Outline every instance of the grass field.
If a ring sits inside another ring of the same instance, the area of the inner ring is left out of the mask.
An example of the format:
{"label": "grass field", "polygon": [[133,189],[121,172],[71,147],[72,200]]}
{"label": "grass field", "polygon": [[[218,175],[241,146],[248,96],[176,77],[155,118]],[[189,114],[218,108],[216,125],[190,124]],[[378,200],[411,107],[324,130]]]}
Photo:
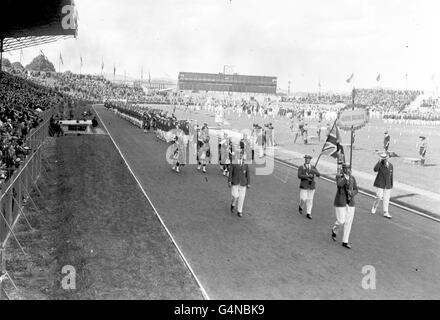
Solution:
{"label": "grass field", "polygon": [[[32,195],[41,212],[36,212],[30,204],[25,209],[36,232],[26,231],[23,218],[18,229],[18,238],[29,255],[24,257],[14,241],[9,241],[7,268],[17,283],[19,290],[8,289],[13,299],[194,299],[203,299],[201,292],[137,184],[108,136],[100,135],[51,138],[47,148],[45,166],[47,171],[38,183],[44,196]],[[72,265],[76,270],[77,288],[73,291],[67,291],[61,288],[61,268],[66,265]]]}

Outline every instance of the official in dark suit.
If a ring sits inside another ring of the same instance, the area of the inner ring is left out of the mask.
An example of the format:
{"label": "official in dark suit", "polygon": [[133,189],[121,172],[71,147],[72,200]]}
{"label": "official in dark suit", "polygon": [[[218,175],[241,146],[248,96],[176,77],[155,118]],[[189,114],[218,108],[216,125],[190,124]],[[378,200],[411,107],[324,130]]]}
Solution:
{"label": "official in dark suit", "polygon": [[383,214],[385,218],[391,219],[392,217],[389,213],[389,205],[391,190],[393,187],[393,166],[388,160],[389,156],[386,152],[380,155],[380,161],[375,165],[374,170],[377,174],[376,178],[374,182],[374,187],[376,187],[376,196],[371,212],[373,214],[375,214],[381,200],[383,201]]}
{"label": "official in dark suit", "polygon": [[351,174],[351,169],[350,164],[343,164],[342,169],[342,173],[336,176],[337,192],[334,200],[334,204],[336,217],[336,221],[332,229],[332,239],[336,242],[339,228],[343,226],[344,230],[342,240],[342,245],[346,248],[350,249],[351,245],[348,243],[355,210],[355,202],[354,198],[358,192],[356,180]]}
{"label": "official in dark suit", "polygon": [[231,212],[233,213],[235,208],[237,208],[237,213],[239,217],[242,217],[243,209],[244,202],[246,194],[246,190],[250,187],[250,174],[248,165],[244,163],[243,157],[243,153],[241,152],[237,154],[237,159],[232,164],[230,168],[229,176],[228,180],[228,184],[231,189],[232,200],[231,207]]}
{"label": "official in dark suit", "polygon": [[303,206],[306,205],[307,211],[307,218],[312,220],[312,212],[313,202],[315,190],[315,176],[319,177],[320,174],[316,167],[310,164],[312,156],[308,155],[305,155],[305,164],[299,167],[298,172],[298,177],[300,180],[300,194],[299,213],[302,214],[303,212]]}

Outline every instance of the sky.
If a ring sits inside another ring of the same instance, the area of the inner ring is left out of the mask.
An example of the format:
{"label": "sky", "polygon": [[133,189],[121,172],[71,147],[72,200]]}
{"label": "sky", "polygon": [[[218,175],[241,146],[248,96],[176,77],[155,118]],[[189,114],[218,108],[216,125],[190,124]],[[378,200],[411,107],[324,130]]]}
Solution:
{"label": "sky", "polygon": [[[349,91],[353,85],[358,88],[381,88],[434,90],[440,83],[440,41],[437,35],[440,28],[440,2],[436,0],[300,0],[123,0],[75,0],[79,16],[78,37],[23,50],[23,64],[27,64],[42,50],[54,64],[57,70],[60,52],[64,62],[60,71],[70,70],[79,74],[81,55],[84,63],[82,73],[99,74],[104,60],[104,72],[111,74],[115,65],[117,74],[140,79],[142,67],[146,79],[149,71],[152,78],[168,78],[177,79],[179,71],[216,73],[222,72],[225,65],[232,66],[233,72],[241,74],[274,76],[278,77],[278,86],[285,90],[291,81],[291,92],[317,92],[319,82],[322,92],[328,91],[339,92]],[[20,60],[20,51],[4,55],[12,61]],[[348,84],[345,80],[354,74],[353,83]],[[380,81],[375,80],[380,73]]]}

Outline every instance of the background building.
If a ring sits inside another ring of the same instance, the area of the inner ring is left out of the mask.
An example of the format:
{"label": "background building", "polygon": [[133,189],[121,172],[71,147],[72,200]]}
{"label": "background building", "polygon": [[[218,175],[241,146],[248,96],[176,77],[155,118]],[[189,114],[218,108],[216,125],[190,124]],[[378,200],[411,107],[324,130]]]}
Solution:
{"label": "background building", "polygon": [[255,76],[218,73],[219,74],[205,73],[179,72],[178,85],[179,90],[200,91],[211,91],[230,92],[251,93],[272,94],[276,94],[277,90],[277,77],[263,76]]}

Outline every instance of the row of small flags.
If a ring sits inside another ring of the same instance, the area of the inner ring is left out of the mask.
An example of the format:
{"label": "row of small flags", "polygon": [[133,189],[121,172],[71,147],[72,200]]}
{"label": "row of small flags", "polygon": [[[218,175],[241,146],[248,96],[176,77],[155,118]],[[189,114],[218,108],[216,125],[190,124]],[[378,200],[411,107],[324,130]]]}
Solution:
{"label": "row of small flags", "polygon": [[[351,83],[354,78],[354,73],[352,73],[349,78],[346,79],[347,84],[348,83]],[[378,83],[381,79],[381,74],[379,73],[376,78],[376,80]],[[431,80],[434,80],[435,76],[435,73],[433,73],[431,77]],[[405,74],[405,79],[408,80],[408,73]],[[319,81],[319,85],[320,87],[320,83]]]}
{"label": "row of small flags", "polygon": [[[59,57],[60,64],[64,66],[63,57],[62,59],[62,55],[60,52]],[[81,69],[83,66],[83,59],[81,55],[80,57],[80,63]],[[104,62],[102,58],[101,67],[101,73],[104,69]],[[116,73],[116,67],[114,64],[113,74],[115,77]],[[149,71],[149,82],[151,82],[151,76]],[[41,49],[40,52],[44,57],[46,57],[42,51]]]}
{"label": "row of small flags", "polygon": [[[351,83],[354,78],[354,73],[352,73],[346,80],[347,83]],[[63,59],[61,54],[60,52],[59,59],[60,63],[64,66],[64,64]],[[381,74],[379,73],[376,78],[376,82],[380,82],[381,78]],[[83,66],[83,59],[81,55],[80,57],[80,63],[81,69]],[[102,59],[101,66],[101,73],[104,69],[104,62]],[[435,73],[431,75],[431,80],[434,80],[435,78]],[[116,74],[116,66],[114,66],[113,73],[115,76]],[[45,57],[46,57],[42,50],[40,50],[40,53]],[[408,77],[408,73],[405,74],[405,78],[407,81]],[[321,83],[319,80],[318,86],[321,87]],[[21,50],[21,55],[20,57],[24,56],[23,55],[23,53]],[[149,81],[151,81],[151,78],[149,73]]]}

